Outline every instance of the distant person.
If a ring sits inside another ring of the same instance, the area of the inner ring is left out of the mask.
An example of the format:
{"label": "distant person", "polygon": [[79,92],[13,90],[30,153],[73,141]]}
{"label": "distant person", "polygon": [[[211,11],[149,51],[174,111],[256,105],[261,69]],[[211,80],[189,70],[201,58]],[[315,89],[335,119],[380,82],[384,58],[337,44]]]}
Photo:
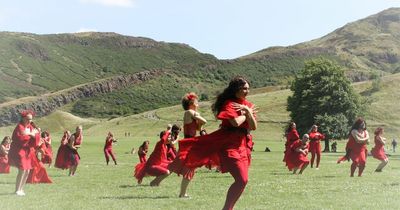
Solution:
{"label": "distant person", "polygon": [[[183,118],[184,126],[183,125],[184,138],[192,138],[196,136],[199,132],[203,130],[202,126],[208,122],[203,118],[197,110],[199,105],[198,101],[198,97],[195,93],[191,92],[186,94],[185,94],[181,101],[183,109],[185,110]],[[182,179],[179,197],[189,197],[187,194],[187,188],[190,182],[194,175],[194,170],[187,168],[181,168],[181,164],[178,160],[169,165],[169,169],[182,175]],[[210,163],[208,168],[211,168],[212,163]]]}
{"label": "distant person", "polygon": [[[144,141],[140,147],[139,146],[138,153],[140,163],[143,163],[147,161],[146,155],[147,155],[149,147],[150,142],[148,140]],[[162,138],[161,136],[160,138]]]}
{"label": "distant person", "polygon": [[385,143],[386,145],[386,138],[383,137],[384,130],[382,127],[378,127],[374,132],[375,136],[374,140],[375,144],[374,148],[372,148],[371,153],[373,157],[381,161],[381,162],[376,169],[375,172],[382,172],[382,169],[386,166],[388,162],[388,158],[385,153],[384,148]]}
{"label": "distant person", "polygon": [[112,148],[113,144],[114,143],[118,141],[116,140],[111,132],[109,132],[105,140],[104,151],[105,158],[106,160],[106,164],[109,165],[110,155],[115,165],[117,165],[117,163],[115,155]]}
{"label": "distant person", "polygon": [[69,168],[69,176],[74,176],[81,159],[78,150],[81,146],[83,140],[83,136],[82,131],[83,130],[82,126],[77,126],[76,128],[76,132],[72,134],[70,138],[69,137],[68,145],[67,156],[68,158],[66,162],[66,167]]}
{"label": "distant person", "polygon": [[167,131],[162,135],[160,139],[156,144],[154,149],[149,158],[146,162],[140,163],[135,166],[135,171],[134,175],[140,185],[145,176],[155,176],[156,178],[150,182],[150,186],[159,186],[160,182],[171,173],[167,168],[170,161],[167,160],[167,146],[168,138],[172,138],[172,136],[178,136],[180,129],[180,127],[176,125],[173,125],[171,131]]}
{"label": "distant person", "polygon": [[337,143],[335,140],[331,145],[331,151],[333,152],[337,152]]}
{"label": "distant person", "polygon": [[57,168],[62,169],[67,169],[66,162],[68,158],[67,155],[68,145],[68,141],[71,135],[70,131],[66,130],[63,135],[61,139],[60,145],[58,149],[54,166]]}
{"label": "distant person", "polygon": [[290,171],[291,171],[293,170],[293,174],[296,174],[297,170],[300,169],[299,174],[302,174],[309,164],[309,161],[307,157],[309,150],[309,146],[308,139],[309,141],[309,136],[308,134],[304,134],[301,140],[299,139],[294,142],[291,146],[287,156],[287,166]]}
{"label": "distant person", "polygon": [[11,138],[9,136],[5,136],[7,137],[4,137],[0,145],[0,173],[2,173],[6,174],[10,173],[10,167],[8,159],[8,155],[10,147],[11,142]]}
{"label": "distant person", "polygon": [[397,145],[397,140],[394,138],[391,143],[394,154],[395,153]]}
{"label": "distant person", "polygon": [[313,125],[309,134],[309,140],[310,138],[309,147],[309,151],[311,154],[311,163],[310,165],[312,169],[316,155],[316,169],[319,169],[319,167],[321,156],[321,148],[320,141],[326,138],[325,137],[325,136],[319,132],[318,131],[318,127],[317,125]]}
{"label": "distant person", "polygon": [[24,189],[29,173],[32,168],[32,157],[31,153],[32,149],[39,145],[40,139],[40,128],[36,127],[32,120],[34,116],[34,112],[29,110],[21,111],[21,121],[17,125],[13,132],[12,137],[12,141],[10,146],[9,155],[9,161],[10,165],[18,168],[18,172],[16,180],[16,195],[21,196],[25,195]]}
{"label": "distant person", "polygon": [[48,131],[45,131],[41,133],[41,137],[43,141],[43,143],[41,147],[41,151],[43,151],[41,157],[41,162],[44,164],[49,164],[50,167],[52,162],[53,157],[53,153],[51,143],[52,145],[52,142],[50,134]]}
{"label": "distant person", "polygon": [[346,145],[346,155],[342,157],[338,160],[338,164],[342,161],[350,159],[352,160],[350,176],[353,177],[356,169],[359,168],[358,174],[359,178],[361,176],[365,167],[366,162],[367,150],[366,146],[369,141],[369,134],[367,128],[366,122],[362,118],[358,118],[353,125],[349,133],[349,137],[348,141]]}
{"label": "distant person", "polygon": [[300,137],[297,130],[296,129],[296,123],[294,122],[289,122],[288,126],[285,132],[286,140],[285,144],[285,148],[283,162],[285,162],[285,163],[287,167],[287,155],[289,154],[290,150],[291,147],[294,142],[300,139]]}

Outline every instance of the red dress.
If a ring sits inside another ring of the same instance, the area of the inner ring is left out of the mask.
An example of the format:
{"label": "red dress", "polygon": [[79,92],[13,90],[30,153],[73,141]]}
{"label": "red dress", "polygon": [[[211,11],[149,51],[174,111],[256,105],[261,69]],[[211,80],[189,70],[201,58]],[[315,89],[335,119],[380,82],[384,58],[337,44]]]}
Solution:
{"label": "red dress", "polygon": [[[8,173],[6,174],[10,173],[10,166],[8,162],[8,155],[4,153],[1,153],[1,150],[0,153],[0,173]],[[7,150],[9,150],[10,146],[9,144],[5,145],[0,145],[1,146],[5,148]]]}
{"label": "red dress", "polygon": [[287,164],[287,155],[289,154],[290,150],[291,147],[294,142],[300,139],[299,136],[299,135],[296,129],[293,129],[288,133],[286,135],[287,140],[285,144],[285,148],[283,162],[286,162],[286,166]]}
{"label": "red dress", "polygon": [[40,138],[40,134],[38,133],[33,137],[24,134],[26,130],[30,132],[34,130],[33,125],[29,124],[25,126],[20,122],[13,131],[12,140],[8,157],[9,157],[9,165],[13,166],[23,170],[27,170],[32,169],[31,152],[31,148],[35,147],[39,144]]}
{"label": "red dress", "polygon": [[300,148],[305,149],[309,149],[309,145],[308,143],[304,145],[301,140],[296,140],[291,146],[288,152],[287,159],[287,166],[289,170],[293,170],[295,168],[301,168],[304,164],[309,163],[309,161],[307,157],[308,152],[307,151],[305,156],[303,153],[296,151],[296,149]]}
{"label": "red dress", "polygon": [[[352,134],[351,135],[350,133],[348,142],[346,145],[346,150],[349,149],[350,151],[350,159],[354,162],[352,163],[358,164],[365,165],[367,156],[367,149],[366,144],[363,144],[357,143]],[[364,131],[362,135],[363,135],[365,138],[367,133]]]}
{"label": "red dress", "polygon": [[67,136],[63,136],[63,137],[61,140],[61,142],[57,152],[56,158],[54,166],[57,168],[63,169],[67,169],[66,162],[67,158],[68,142]]}
{"label": "red dress", "polygon": [[52,148],[50,142],[51,142],[51,138],[52,137],[48,136],[43,139],[44,140],[44,144],[42,144],[42,149],[44,152],[43,154],[42,152],[41,162],[47,164],[51,164],[52,162],[53,157],[53,153]]}
{"label": "red dress", "polygon": [[136,165],[134,175],[138,181],[139,185],[141,183],[143,178],[147,175],[152,176],[158,176],[163,175],[168,173],[167,165],[171,162],[167,160],[167,149],[166,144],[168,137],[171,133],[169,131],[164,134],[160,140],[156,143],[154,150],[147,161]]}
{"label": "red dress", "polygon": [[384,150],[384,144],[381,143],[380,139],[376,138],[378,137],[376,135],[374,141],[375,142],[375,146],[376,147],[372,148],[371,153],[373,157],[377,159],[382,161],[386,159],[387,159],[387,157]]}
{"label": "red dress", "polygon": [[206,135],[183,139],[179,141],[179,148],[178,155],[172,164],[170,164],[169,169],[174,172],[189,177],[194,175],[192,174],[184,174],[192,171],[196,168],[207,165],[211,163],[220,168],[222,173],[228,172],[239,167],[243,172],[243,174],[247,174],[251,160],[252,138],[248,131],[249,127],[247,122],[242,123],[239,127],[233,127],[229,121],[229,119],[233,119],[241,115],[240,111],[235,110],[232,105],[234,102],[252,107],[254,105],[246,100],[234,99],[236,100],[227,100],[224,104],[220,112],[217,116],[218,119],[222,120],[221,126],[218,130]]}
{"label": "red dress", "polygon": [[143,152],[140,151],[144,149],[140,148],[139,147],[138,154],[140,163],[143,163],[147,161],[146,154],[147,153]]}
{"label": "red dress", "polygon": [[326,137],[322,134],[318,132],[310,132],[309,135],[310,142],[309,143],[309,152],[312,153],[320,153],[321,151],[320,140],[326,139],[324,138]]}
{"label": "red dress", "polygon": [[[78,151],[73,149],[68,146],[67,149],[66,154],[67,158],[65,163],[65,167],[68,168],[69,168],[72,166],[79,165],[80,159],[80,157]],[[82,141],[82,136],[81,134],[79,135],[75,133],[71,135],[73,135],[75,136],[75,140],[73,145],[76,146],[77,146],[81,145]]]}
{"label": "red dress", "polygon": [[28,177],[26,183],[34,184],[39,183],[52,183],[51,179],[49,177],[45,168],[43,164],[37,157],[35,153],[35,149],[33,148],[31,148],[31,154],[30,152],[32,163],[32,171],[31,169]]}
{"label": "red dress", "polygon": [[105,141],[104,149],[104,153],[106,160],[107,164],[109,161],[109,156],[111,156],[111,157],[115,163],[116,160],[115,155],[113,151],[112,145],[114,141],[113,137],[107,137]]}

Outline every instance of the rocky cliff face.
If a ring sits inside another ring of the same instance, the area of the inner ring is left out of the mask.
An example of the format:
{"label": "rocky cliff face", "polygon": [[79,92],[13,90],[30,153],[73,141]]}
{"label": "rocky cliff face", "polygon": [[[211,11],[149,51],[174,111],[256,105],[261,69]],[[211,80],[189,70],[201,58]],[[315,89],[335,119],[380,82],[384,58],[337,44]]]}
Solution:
{"label": "rocky cliff face", "polygon": [[97,95],[107,93],[125,88],[132,85],[136,85],[161,75],[162,70],[154,70],[150,71],[145,71],[130,75],[122,75],[90,83],[54,93],[44,95],[35,99],[30,100],[29,102],[19,103],[2,107],[0,110],[0,126],[4,126],[16,123],[20,119],[19,114],[21,110],[29,109],[35,111],[36,116],[45,116],[56,110],[58,108],[69,103],[76,101],[83,98],[96,96]]}

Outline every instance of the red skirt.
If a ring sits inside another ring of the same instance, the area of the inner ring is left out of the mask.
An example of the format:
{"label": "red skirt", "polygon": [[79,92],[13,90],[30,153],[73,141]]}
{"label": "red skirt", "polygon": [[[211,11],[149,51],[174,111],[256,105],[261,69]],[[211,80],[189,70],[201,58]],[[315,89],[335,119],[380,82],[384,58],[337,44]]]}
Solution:
{"label": "red skirt", "polygon": [[9,165],[7,156],[2,156],[4,157],[0,157],[0,173],[2,173],[6,174],[10,173],[10,165]]}
{"label": "red skirt", "polygon": [[148,163],[150,162],[144,162],[136,165],[135,168],[134,175],[140,185],[142,181],[145,176],[158,176],[163,175],[168,173],[168,164],[171,162],[164,162],[158,165],[152,165]]}
{"label": "red skirt", "polygon": [[[32,157],[32,163],[33,169],[31,170],[27,179],[27,183],[33,184],[40,183],[52,183],[51,179],[50,179],[44,166],[43,163],[40,162],[36,156],[35,157]],[[32,156],[36,155],[34,154],[32,154]]]}
{"label": "red skirt", "polygon": [[47,164],[51,164],[52,162],[53,157],[53,153],[51,145],[46,145],[45,150],[44,148],[44,153],[43,153],[41,158],[41,162]]}
{"label": "red skirt", "polygon": [[31,148],[29,147],[16,148],[14,151],[12,146],[10,149],[9,156],[9,165],[19,168],[17,169],[28,170],[32,169],[32,162],[30,152],[31,154]]}
{"label": "red skirt", "polygon": [[68,168],[66,164],[67,158],[68,158],[67,155],[68,146],[66,145],[60,145],[60,147],[58,149],[54,166],[57,168],[63,169],[67,169]]}
{"label": "red skirt", "polygon": [[309,144],[309,152],[312,153],[320,153],[321,151],[320,141],[318,140],[312,140],[314,141],[310,141]]}
{"label": "red skirt", "polygon": [[374,147],[373,149],[372,147],[371,153],[373,157],[377,159],[382,161],[388,158],[387,157],[386,155],[383,147],[377,148],[378,147]]}
{"label": "red skirt", "polygon": [[66,155],[65,168],[71,168],[69,167],[79,165],[80,161],[80,157],[78,152],[77,151],[72,149],[68,147],[67,147],[66,151]]}

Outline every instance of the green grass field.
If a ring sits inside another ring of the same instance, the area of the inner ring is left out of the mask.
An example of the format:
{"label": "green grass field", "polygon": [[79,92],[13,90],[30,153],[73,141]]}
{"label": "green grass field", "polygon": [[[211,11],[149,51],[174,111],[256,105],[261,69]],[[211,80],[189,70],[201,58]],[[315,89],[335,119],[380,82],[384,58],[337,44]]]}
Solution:
{"label": "green grass field", "polygon": [[[177,105],[127,117],[116,118],[111,120],[99,119],[82,119],[67,113],[68,107],[63,111],[58,111],[45,118],[37,119],[36,123],[44,129],[52,131],[54,153],[56,153],[63,129],[72,129],[79,124],[83,124],[85,137],[80,153],[82,158],[76,177],[68,177],[67,172],[49,167],[48,172],[54,183],[48,184],[27,185],[25,189],[26,197],[17,197],[14,193],[16,170],[12,168],[11,174],[0,174],[0,209],[163,209],[221,209],[225,200],[226,192],[233,180],[229,174],[222,174],[204,169],[198,170],[189,188],[190,199],[178,199],[181,178],[173,174],[158,187],[149,187],[150,177],[146,177],[139,186],[132,175],[134,166],[138,161],[138,156],[129,154],[132,147],[137,148],[143,140],[150,139],[152,149],[158,139],[157,135],[169,123],[181,123],[182,113],[181,107]],[[350,163],[336,164],[337,158],[342,155],[345,141],[339,141],[338,153],[323,153],[320,170],[307,168],[303,175],[292,175],[284,166],[282,161],[284,144],[282,129],[289,117],[286,111],[286,98],[291,92],[287,90],[268,92],[257,90],[257,94],[248,98],[260,107],[258,115],[259,125],[258,130],[254,132],[255,149],[249,176],[249,182],[244,193],[236,205],[236,209],[398,209],[400,202],[397,198],[400,192],[400,152],[394,153],[388,150],[391,155],[389,164],[381,174],[374,171],[379,162],[369,156],[363,177],[349,178]],[[368,96],[370,108],[366,116],[370,132],[378,125],[384,125],[387,131],[385,135],[389,140],[398,134],[397,102],[400,97],[398,92],[399,76],[395,76],[383,79],[381,90]],[[112,131],[119,141],[114,147],[118,160],[118,166],[106,166],[103,154],[104,139],[108,131]],[[200,112],[209,121],[206,128],[210,133],[218,127],[218,123],[211,115],[209,102],[203,102],[200,107]],[[354,86],[360,93],[368,88],[370,84],[365,83]],[[11,134],[13,127],[2,127],[0,131],[1,135]],[[273,152],[263,152],[267,145]],[[131,137],[125,137],[125,132],[131,132]]]}

